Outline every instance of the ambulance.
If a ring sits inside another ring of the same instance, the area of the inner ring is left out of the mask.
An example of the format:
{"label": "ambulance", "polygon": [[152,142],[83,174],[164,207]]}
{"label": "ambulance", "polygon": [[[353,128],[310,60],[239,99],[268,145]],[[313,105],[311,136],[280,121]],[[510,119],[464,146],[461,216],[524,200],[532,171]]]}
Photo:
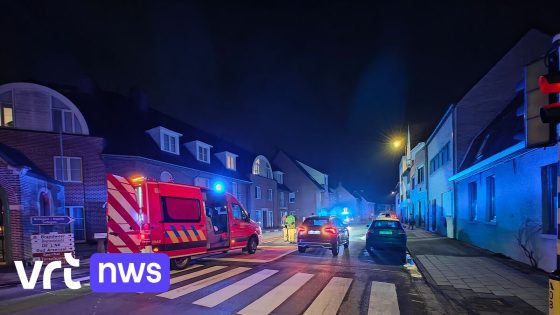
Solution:
{"label": "ambulance", "polygon": [[223,187],[213,190],[194,186],[150,180],[140,176],[129,179],[112,174],[107,174],[107,227],[108,231],[107,249],[108,253],[164,253],[169,255],[172,269],[183,269],[187,267],[192,256],[216,252],[225,252],[236,249],[241,249],[251,254],[255,253],[258,245],[262,240],[262,232],[260,226],[250,219],[249,214],[235,197],[222,191]]}

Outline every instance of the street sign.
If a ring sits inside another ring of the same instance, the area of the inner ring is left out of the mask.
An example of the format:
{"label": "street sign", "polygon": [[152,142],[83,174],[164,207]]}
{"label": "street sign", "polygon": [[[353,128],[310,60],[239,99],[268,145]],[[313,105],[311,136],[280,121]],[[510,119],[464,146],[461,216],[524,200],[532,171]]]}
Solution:
{"label": "street sign", "polygon": [[68,233],[61,234],[57,233],[50,233],[48,234],[37,234],[31,236],[31,244],[33,260],[38,260],[46,262],[57,261],[64,261],[64,253],[69,252],[73,254],[75,250],[74,241],[74,233]]}
{"label": "street sign", "polygon": [[34,216],[32,217],[31,218],[31,224],[34,225],[55,225],[68,224],[73,223],[74,219],[68,216]]}

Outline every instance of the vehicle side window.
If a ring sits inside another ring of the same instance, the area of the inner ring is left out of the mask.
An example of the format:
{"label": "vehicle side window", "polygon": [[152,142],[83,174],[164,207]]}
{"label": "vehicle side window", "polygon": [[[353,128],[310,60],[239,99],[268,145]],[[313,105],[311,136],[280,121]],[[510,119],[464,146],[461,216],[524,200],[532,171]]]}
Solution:
{"label": "vehicle side window", "polygon": [[171,197],[162,197],[162,205],[164,217],[164,221],[169,222],[173,222],[177,221],[182,222],[195,222],[200,221],[201,215],[201,209],[200,200],[196,199],[179,198]]}
{"label": "vehicle side window", "polygon": [[237,204],[232,204],[232,212],[234,219],[238,220],[242,220],[243,218],[242,211],[243,213],[241,206]]}

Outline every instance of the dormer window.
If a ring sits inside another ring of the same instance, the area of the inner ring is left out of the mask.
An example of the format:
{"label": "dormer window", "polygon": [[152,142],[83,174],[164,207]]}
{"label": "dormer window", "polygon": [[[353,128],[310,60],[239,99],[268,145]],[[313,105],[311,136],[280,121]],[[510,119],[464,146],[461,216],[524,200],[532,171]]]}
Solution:
{"label": "dormer window", "polygon": [[197,160],[202,162],[209,163],[210,163],[210,159],[209,155],[210,147],[206,145],[200,143],[198,144],[197,145]]}
{"label": "dormer window", "polygon": [[206,143],[196,140],[184,144],[187,148],[196,159],[198,161],[210,164],[210,150],[212,146]]}
{"label": "dormer window", "polygon": [[178,155],[180,155],[179,142],[179,138],[183,135],[176,132],[160,126],[157,127],[153,128],[146,131],[159,146],[162,151]]}
{"label": "dormer window", "polygon": [[283,184],[283,177],[284,173],[280,171],[276,171],[272,173],[274,174],[274,178],[275,179],[277,183],[282,184]]}
{"label": "dormer window", "polygon": [[236,155],[234,155],[228,152],[227,154],[226,152],[226,168],[230,170],[236,170]]}
{"label": "dormer window", "polygon": [[257,175],[271,179],[273,179],[272,170],[270,164],[266,158],[267,157],[265,157],[261,155],[254,160],[253,165],[253,169],[252,171],[253,175]]}
{"label": "dormer window", "polygon": [[161,133],[161,150],[167,152],[179,155],[179,137],[177,134],[169,132],[162,130]]}

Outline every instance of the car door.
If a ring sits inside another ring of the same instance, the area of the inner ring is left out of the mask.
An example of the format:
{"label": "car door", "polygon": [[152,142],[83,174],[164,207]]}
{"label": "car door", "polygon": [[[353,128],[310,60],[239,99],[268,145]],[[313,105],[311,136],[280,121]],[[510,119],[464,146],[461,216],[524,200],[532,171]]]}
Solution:
{"label": "car door", "polygon": [[247,212],[241,205],[237,200],[228,196],[228,206],[230,214],[231,229],[231,238],[230,247],[234,248],[237,247],[242,247],[246,246],[250,235],[251,235],[250,228],[250,223],[249,216]]}

